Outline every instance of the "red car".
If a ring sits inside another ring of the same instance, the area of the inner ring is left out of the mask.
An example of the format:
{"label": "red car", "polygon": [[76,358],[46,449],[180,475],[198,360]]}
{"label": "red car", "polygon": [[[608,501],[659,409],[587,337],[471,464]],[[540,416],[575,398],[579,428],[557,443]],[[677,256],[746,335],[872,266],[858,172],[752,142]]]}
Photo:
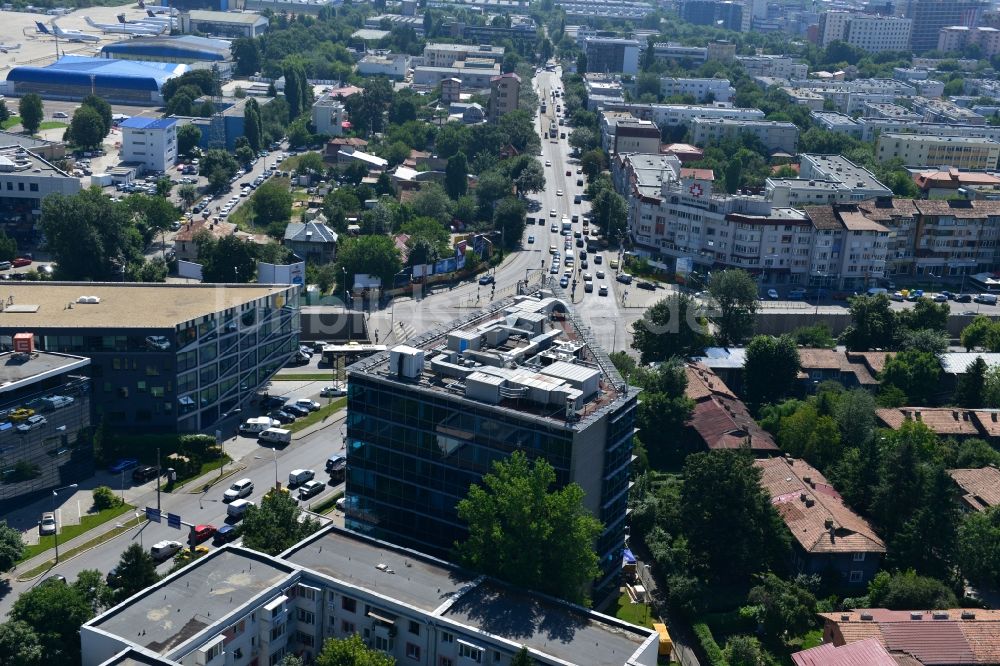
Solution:
{"label": "red car", "polygon": [[21,257],[13,259],[12,266],[16,268],[27,266],[31,264],[33,260],[26,258]]}
{"label": "red car", "polygon": [[217,530],[213,525],[208,524],[206,525],[197,525],[194,529],[194,536],[196,543],[201,543],[211,538],[216,534]]}

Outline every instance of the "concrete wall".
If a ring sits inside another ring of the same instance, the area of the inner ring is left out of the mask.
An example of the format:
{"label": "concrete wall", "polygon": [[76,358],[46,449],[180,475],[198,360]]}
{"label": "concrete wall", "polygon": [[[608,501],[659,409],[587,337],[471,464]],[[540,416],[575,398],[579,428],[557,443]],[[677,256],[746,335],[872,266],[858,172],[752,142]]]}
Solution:
{"label": "concrete wall", "polygon": [[300,315],[301,329],[300,338],[303,342],[321,340],[333,342],[353,340],[362,341],[368,341],[367,319],[364,312],[349,312],[345,314],[340,306],[306,306],[301,308]]}
{"label": "concrete wall", "polygon": [[[755,332],[760,334],[779,335],[790,332],[798,328],[824,323],[829,327],[834,337],[843,332],[852,321],[849,312],[845,306],[843,313],[823,312],[816,314],[814,308],[805,308],[800,311],[792,312],[777,312],[765,310],[757,313]],[[976,315],[951,314],[948,319],[947,331],[950,337],[958,338],[962,329],[972,322]],[[952,307],[970,307],[976,304],[952,304]],[[1000,319],[1000,315],[984,313],[994,319]]]}

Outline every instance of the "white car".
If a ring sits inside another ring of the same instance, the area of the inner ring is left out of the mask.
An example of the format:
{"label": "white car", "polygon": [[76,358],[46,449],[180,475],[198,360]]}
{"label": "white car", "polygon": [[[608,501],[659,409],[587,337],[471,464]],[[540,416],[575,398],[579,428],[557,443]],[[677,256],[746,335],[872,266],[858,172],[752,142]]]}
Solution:
{"label": "white car", "polygon": [[67,113],[61,111],[57,111],[53,113],[53,118],[55,118],[64,119],[69,117]]}
{"label": "white car", "polygon": [[294,404],[300,407],[313,411],[319,410],[321,406],[319,403],[312,400],[308,398],[299,398],[294,401]]}
{"label": "white car", "polygon": [[231,502],[237,499],[248,497],[253,492],[254,486],[252,480],[248,478],[244,478],[235,482],[224,492],[223,499],[224,502]]}
{"label": "white car", "polygon": [[55,513],[47,512],[43,513],[41,521],[39,523],[39,534],[43,536],[56,533],[56,524],[54,514]]}
{"label": "white car", "polygon": [[551,161],[546,160],[545,162],[545,166],[547,167],[551,167],[552,166]]}
{"label": "white car", "polygon": [[549,214],[550,217],[554,217],[553,218],[557,216],[557,211],[554,209],[550,209]]}
{"label": "white car", "polygon": [[608,288],[606,284],[601,284],[598,292],[600,296],[607,296],[608,294]]}
{"label": "white car", "polygon": [[161,562],[168,559],[182,549],[182,545],[179,541],[165,540],[154,544],[151,548],[150,554],[155,561]]}
{"label": "white car", "polygon": [[561,189],[557,189],[556,194],[558,196],[563,196],[563,192]]}
{"label": "white car", "polygon": [[347,389],[346,384],[339,382],[323,388],[320,393],[321,397],[332,397],[343,396],[347,394]]}

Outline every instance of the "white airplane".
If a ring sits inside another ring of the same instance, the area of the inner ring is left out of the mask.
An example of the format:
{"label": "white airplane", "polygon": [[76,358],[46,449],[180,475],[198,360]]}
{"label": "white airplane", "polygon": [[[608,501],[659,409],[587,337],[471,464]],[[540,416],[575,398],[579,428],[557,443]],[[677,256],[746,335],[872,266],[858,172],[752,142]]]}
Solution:
{"label": "white airplane", "polygon": [[5,54],[10,52],[19,50],[22,44],[18,43],[9,45],[5,44],[0,44],[0,52]]}
{"label": "white airplane", "polygon": [[44,35],[54,36],[61,39],[72,42],[97,42],[101,40],[98,36],[89,34],[74,30],[63,30],[58,25],[53,22],[52,26],[54,30],[50,31],[42,22],[36,22],[37,32]]}
{"label": "white airplane", "polygon": [[93,28],[98,29],[107,34],[111,34],[147,36],[155,36],[164,32],[164,28],[159,26],[134,24],[124,21],[124,15],[119,15],[119,23],[115,24],[97,23],[93,21],[90,17],[84,17],[87,24]]}
{"label": "white airplane", "polygon": [[141,18],[134,22],[138,25],[142,25],[165,26],[167,30],[179,29],[179,22],[177,19],[170,17],[157,17],[152,10],[147,10],[147,17]]}

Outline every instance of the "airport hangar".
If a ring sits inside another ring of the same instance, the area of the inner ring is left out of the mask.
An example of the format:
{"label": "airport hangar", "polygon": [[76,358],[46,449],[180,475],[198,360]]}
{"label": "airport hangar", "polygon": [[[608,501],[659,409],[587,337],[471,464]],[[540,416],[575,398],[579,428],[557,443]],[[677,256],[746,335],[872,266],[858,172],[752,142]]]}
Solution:
{"label": "airport hangar", "polygon": [[111,59],[156,62],[168,62],[189,64],[205,62],[210,63],[222,63],[232,59],[230,42],[222,40],[189,35],[167,36],[141,37],[124,40],[105,45],[101,49],[101,57]]}
{"label": "airport hangar", "polygon": [[11,69],[7,77],[6,93],[17,96],[35,92],[44,99],[78,101],[93,93],[111,103],[141,105],[162,104],[161,90],[164,82],[189,70],[186,64],[176,63],[136,61],[86,57],[69,55],[62,57],[53,64],[44,67],[32,66],[18,66]]}

